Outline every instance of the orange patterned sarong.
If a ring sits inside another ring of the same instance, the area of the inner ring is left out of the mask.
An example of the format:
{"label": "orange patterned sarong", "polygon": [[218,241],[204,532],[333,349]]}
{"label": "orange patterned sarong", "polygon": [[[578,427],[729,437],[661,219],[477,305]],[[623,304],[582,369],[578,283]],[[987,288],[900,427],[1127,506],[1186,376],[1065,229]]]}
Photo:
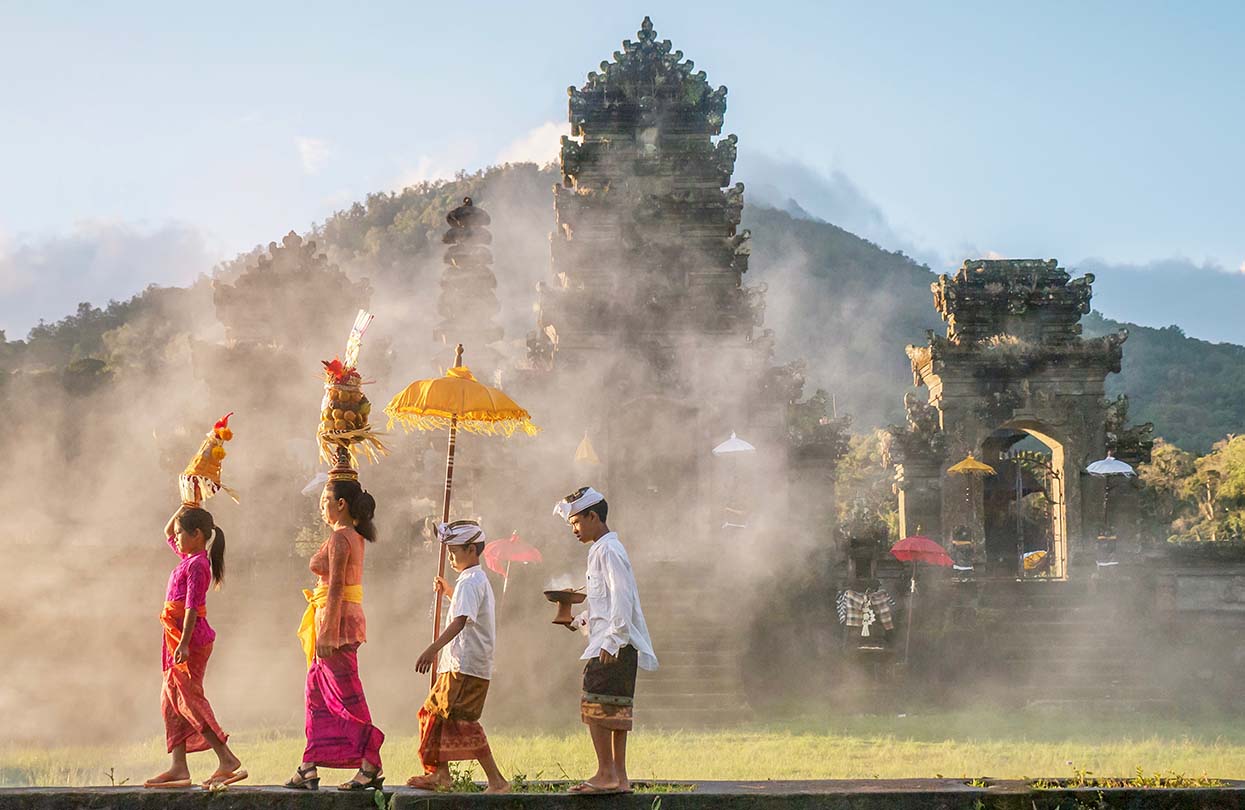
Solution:
{"label": "orange patterned sarong", "polygon": [[490,747],[482,725],[478,722],[484,706],[489,684],[488,680],[455,672],[442,672],[438,677],[428,697],[419,712],[420,734],[419,753],[426,772],[433,773],[440,764],[453,761],[476,760],[490,753]]}

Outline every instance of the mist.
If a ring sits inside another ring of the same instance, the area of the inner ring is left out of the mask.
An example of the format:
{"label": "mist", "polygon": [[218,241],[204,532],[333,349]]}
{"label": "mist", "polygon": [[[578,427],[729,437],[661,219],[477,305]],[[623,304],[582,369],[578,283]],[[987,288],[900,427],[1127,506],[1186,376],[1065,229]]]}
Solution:
{"label": "mist", "polygon": [[[439,375],[453,347],[434,341],[445,213],[469,196],[490,215],[502,341],[466,347],[465,363],[527,407],[544,431],[537,438],[460,437],[452,518],[479,518],[491,540],[516,532],[543,552],[543,563],[512,568],[509,584],[490,571],[498,606],[497,670],[485,717],[486,725],[575,730],[581,637],[549,624],[554,612],[541,590],[582,583],[585,550],[550,512],[554,500],[588,483],[610,499],[610,520],[632,555],[658,656],[673,672],[697,655],[751,663],[715,685],[765,712],[805,702],[842,710],[894,711],[870,674],[847,661],[833,599],[842,586],[881,585],[897,598],[897,627],[902,627],[909,571],[883,556],[873,576],[848,579],[845,554],[852,538],[878,530],[877,543],[894,542],[876,508],[867,527],[841,520],[867,494],[894,504],[875,429],[904,419],[894,382],[911,380],[907,358],[861,366],[868,348],[922,337],[887,333],[900,314],[931,329],[942,325],[927,296],[929,272],[896,252],[882,275],[864,275],[825,292],[828,260],[851,267],[852,256],[818,256],[764,228],[779,213],[750,203],[743,223],[755,230],[754,262],[743,283],[765,288],[763,316],[748,344],[724,336],[674,341],[668,351],[637,343],[607,346],[571,374],[549,378],[528,354],[543,282],[549,285],[552,170],[521,164],[374,198],[340,216],[379,230],[396,225],[404,241],[348,237],[335,220],[229,262],[189,287],[161,291],[102,340],[107,361],[55,370],[34,363],[6,377],[1,391],[11,423],[10,473],[0,477],[1,545],[11,556],[0,595],[0,648],[12,665],[0,693],[10,741],[45,745],[125,742],[159,735],[159,613],[166,579],[177,561],[158,532],[178,502],[175,477],[218,416],[235,411],[223,477],[242,504],[218,497],[206,504],[228,536],[226,586],[209,595],[208,617],[218,634],[207,690],[225,730],[298,734],[303,721],[304,658],[294,635],[313,579],[306,561],[326,536],[314,498],[299,493],[319,468],[313,441],[321,392],[320,361],[341,353],[357,308],[376,313],[359,359],[378,428],[384,403],[413,379]],[[364,603],[370,640],[360,650],[361,674],[376,723],[388,734],[412,733],[427,684],[412,665],[430,638],[436,550],[428,527],[439,512],[446,436],[393,431],[384,438],[392,453],[378,464],[362,464],[360,480],[376,499],[380,541],[367,547]],[[991,650],[937,645],[957,616],[949,577],[922,570],[923,597],[914,627],[913,665],[953,673],[958,689],[907,696],[901,708],[1014,698],[1015,673],[970,665]],[[846,443],[850,416],[857,469],[841,469],[838,491],[789,451],[792,404],[809,407],[805,420]],[[721,692],[699,698],[673,682],[641,678],[640,706],[709,710]],[[584,390],[624,384],[638,406],[615,421],[589,406]],[[713,458],[710,450],[734,431],[758,448],[746,458]],[[621,295],[610,304],[638,322],[648,317],[645,301]],[[585,434],[607,466],[583,466],[572,459]],[[1102,626],[1063,640],[1082,647],[1102,641]],[[406,194],[431,198],[418,220],[405,210]],[[1144,628],[1114,615],[1116,639]],[[799,623],[811,628],[807,640],[772,631]],[[1172,667],[1169,657],[1142,660],[1156,676]],[[824,413],[809,398],[820,387],[829,393]],[[726,509],[743,514],[743,528],[727,527]],[[889,314],[861,321],[859,311]]]}

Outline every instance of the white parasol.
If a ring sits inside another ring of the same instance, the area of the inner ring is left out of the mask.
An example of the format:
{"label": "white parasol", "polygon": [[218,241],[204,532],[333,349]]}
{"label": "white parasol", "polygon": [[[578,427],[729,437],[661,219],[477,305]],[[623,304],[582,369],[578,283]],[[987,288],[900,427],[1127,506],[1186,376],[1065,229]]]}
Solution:
{"label": "white parasol", "polygon": [[732,432],[730,438],[717,446],[711,451],[714,455],[719,456],[732,454],[754,452],[756,448],[745,440],[739,438],[734,431]]}
{"label": "white parasol", "polygon": [[319,471],[308,483],[301,491],[301,494],[307,496],[312,495],[318,492],[328,480],[328,474],[324,471]]}
{"label": "white parasol", "polygon": [[1106,458],[1092,463],[1087,466],[1086,471],[1092,475],[1099,477],[1116,476],[1135,476],[1136,472],[1132,466],[1124,462],[1114,458],[1113,454],[1108,453]]}
{"label": "white parasol", "polygon": [[730,438],[715,447],[711,452],[718,457],[729,457],[733,459],[730,464],[731,472],[731,479],[727,493],[726,518],[722,528],[736,528],[741,529],[747,527],[747,510],[737,506],[738,476],[738,457],[746,454],[755,452],[756,448],[748,442],[738,437],[736,433],[732,431]]}

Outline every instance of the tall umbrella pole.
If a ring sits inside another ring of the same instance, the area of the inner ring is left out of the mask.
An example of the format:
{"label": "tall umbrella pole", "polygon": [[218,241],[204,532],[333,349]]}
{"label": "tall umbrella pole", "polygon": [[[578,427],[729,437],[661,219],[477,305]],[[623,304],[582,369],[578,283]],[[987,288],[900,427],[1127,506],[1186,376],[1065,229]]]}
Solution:
{"label": "tall umbrella pole", "polygon": [[[458,419],[456,415],[451,421],[448,444],[442,514],[442,523],[448,523],[450,518],[450,509],[457,435]],[[436,596],[433,639],[438,638],[441,633],[441,624],[443,596],[438,588]],[[445,543],[439,543],[438,577],[444,577],[447,554]],[[462,366],[463,346],[459,343],[456,348],[455,367]],[[438,674],[435,659],[431,671],[431,677],[434,685]]]}
{"label": "tall umbrella pole", "polygon": [[912,559],[912,567],[910,591],[908,602],[908,615],[905,630],[905,647],[904,664],[908,664],[911,631],[913,615],[913,604],[915,600],[916,592],[915,576],[916,568],[916,560]]}

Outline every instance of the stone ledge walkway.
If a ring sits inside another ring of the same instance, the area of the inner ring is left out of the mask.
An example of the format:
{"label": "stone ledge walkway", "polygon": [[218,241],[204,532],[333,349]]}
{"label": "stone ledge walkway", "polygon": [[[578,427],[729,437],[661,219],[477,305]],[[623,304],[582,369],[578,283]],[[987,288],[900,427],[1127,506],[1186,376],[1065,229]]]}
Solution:
{"label": "stone ledge walkway", "polygon": [[[624,808],[631,810],[890,810],[1068,810],[1079,807],[1166,810],[1195,807],[1201,810],[1245,810],[1245,782],[1234,781],[1221,788],[1032,790],[1024,781],[1000,780],[983,789],[955,779],[699,782],[691,792],[638,793],[629,795],[576,796],[563,793],[535,793],[488,796],[481,794],[431,793],[404,788],[384,791],[387,810],[451,810],[477,808],[518,810]],[[298,808],[302,810],[366,810],[379,807],[373,794],[349,794],[330,789],[306,794],[269,786],[233,787],[214,793],[201,790],[153,790],[131,787],[67,788],[0,788],[0,810],[158,810],[250,810],[254,808]]]}

